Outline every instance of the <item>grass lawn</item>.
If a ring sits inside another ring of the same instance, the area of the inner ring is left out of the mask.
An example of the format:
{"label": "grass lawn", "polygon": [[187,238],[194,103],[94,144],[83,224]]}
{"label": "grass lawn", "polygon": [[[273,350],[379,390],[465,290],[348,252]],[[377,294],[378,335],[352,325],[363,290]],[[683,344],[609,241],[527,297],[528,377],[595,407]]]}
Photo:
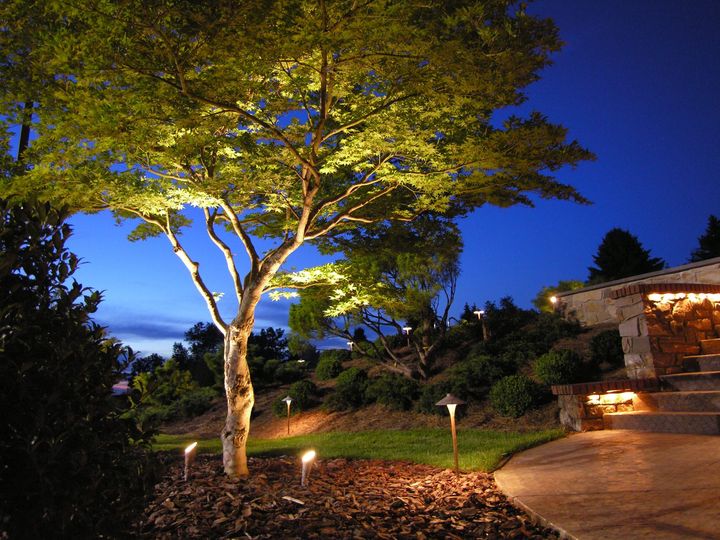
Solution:
{"label": "grass lawn", "polygon": [[[316,450],[319,458],[363,458],[407,461],[432,465],[442,468],[453,467],[452,443],[449,429],[420,429],[401,431],[371,431],[347,433],[338,432],[314,434],[277,439],[250,439],[248,445],[248,456],[299,455],[310,448]],[[458,431],[459,465],[462,470],[491,471],[508,455],[562,437],[564,431],[556,429],[525,433],[519,433],[469,429]],[[194,440],[185,436],[160,434],[153,446],[154,450],[180,450]],[[199,452],[221,453],[221,444],[219,438],[198,440]]]}

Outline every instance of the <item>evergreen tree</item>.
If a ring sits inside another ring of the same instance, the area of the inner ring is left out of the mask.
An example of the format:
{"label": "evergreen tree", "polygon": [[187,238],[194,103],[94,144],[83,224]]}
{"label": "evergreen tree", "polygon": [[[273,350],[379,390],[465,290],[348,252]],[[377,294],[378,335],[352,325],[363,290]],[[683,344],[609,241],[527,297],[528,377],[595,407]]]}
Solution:
{"label": "evergreen tree", "polygon": [[594,284],[601,283],[661,270],[667,265],[661,258],[650,257],[650,251],[643,248],[638,238],[627,231],[619,228],[614,228],[607,233],[599,246],[597,254],[593,257],[596,267],[589,267],[589,273],[588,284]]}
{"label": "evergreen tree", "polygon": [[699,247],[692,252],[690,262],[696,262],[716,257],[720,257],[720,221],[715,215],[710,215],[708,219],[708,224],[705,233],[698,238]]}

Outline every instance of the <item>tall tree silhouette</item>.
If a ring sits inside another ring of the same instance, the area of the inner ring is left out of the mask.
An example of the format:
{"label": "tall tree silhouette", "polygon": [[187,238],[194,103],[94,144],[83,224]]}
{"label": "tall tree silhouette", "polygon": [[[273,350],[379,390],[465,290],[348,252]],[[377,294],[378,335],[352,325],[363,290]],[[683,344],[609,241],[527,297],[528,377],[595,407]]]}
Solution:
{"label": "tall tree silhouette", "polygon": [[650,251],[643,248],[638,238],[627,231],[619,228],[614,228],[607,233],[599,246],[597,254],[593,257],[596,267],[589,267],[588,284],[594,284],[601,283],[663,269],[667,265],[663,259],[650,256]]}
{"label": "tall tree silhouette", "polygon": [[696,262],[716,257],[720,257],[720,219],[711,214],[708,219],[708,224],[704,234],[698,238],[699,247],[691,253],[690,262]]}

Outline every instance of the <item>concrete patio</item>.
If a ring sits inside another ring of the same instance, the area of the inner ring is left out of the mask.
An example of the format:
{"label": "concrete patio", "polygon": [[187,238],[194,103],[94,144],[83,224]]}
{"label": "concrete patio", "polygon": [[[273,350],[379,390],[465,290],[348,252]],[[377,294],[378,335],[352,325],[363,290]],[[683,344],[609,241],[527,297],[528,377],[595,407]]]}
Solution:
{"label": "concrete patio", "polygon": [[516,455],[494,475],[498,486],[516,504],[560,531],[566,538],[589,539],[720,539],[720,436],[637,432],[625,430],[606,430],[575,434]]}

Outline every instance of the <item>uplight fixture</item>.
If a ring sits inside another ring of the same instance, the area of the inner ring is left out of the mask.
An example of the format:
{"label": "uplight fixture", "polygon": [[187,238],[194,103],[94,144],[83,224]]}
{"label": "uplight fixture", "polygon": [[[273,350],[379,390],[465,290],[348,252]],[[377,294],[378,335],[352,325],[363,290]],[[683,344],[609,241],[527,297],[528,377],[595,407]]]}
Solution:
{"label": "uplight fixture", "polygon": [[194,461],[196,456],[197,442],[193,442],[193,443],[186,447],[184,453],[184,480],[187,481],[190,474],[190,470],[191,466]]}
{"label": "uplight fixture", "polygon": [[309,477],[310,470],[312,466],[312,463],[316,456],[316,452],[313,450],[308,450],[302,457],[302,465],[301,482],[301,486],[306,487]]}

